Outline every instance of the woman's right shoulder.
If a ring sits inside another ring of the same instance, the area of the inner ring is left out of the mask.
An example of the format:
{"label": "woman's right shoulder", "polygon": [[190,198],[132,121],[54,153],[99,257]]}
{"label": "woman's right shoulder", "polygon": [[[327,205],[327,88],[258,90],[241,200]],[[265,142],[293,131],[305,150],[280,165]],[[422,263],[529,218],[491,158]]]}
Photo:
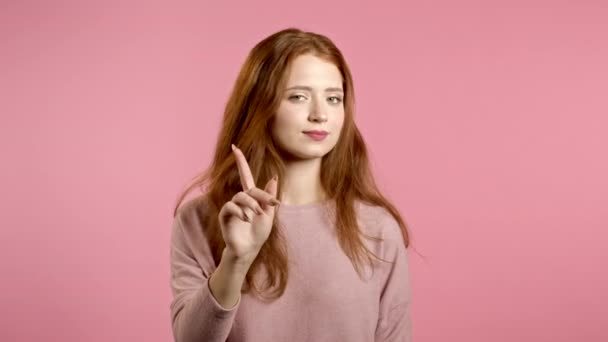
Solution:
{"label": "woman's right shoulder", "polygon": [[209,204],[204,196],[200,196],[183,202],[176,212],[173,223],[173,228],[171,236],[171,245],[173,249],[182,251],[174,255],[178,256],[182,253],[188,254],[190,258],[196,259],[200,266],[205,270],[212,270],[215,264],[211,250],[212,237],[216,234],[212,233],[209,217],[210,217]]}
{"label": "woman's right shoulder", "polygon": [[177,210],[174,220],[180,224],[183,230],[187,231],[192,229],[203,232],[210,215],[210,207],[208,198],[204,195],[200,195],[182,203]]}

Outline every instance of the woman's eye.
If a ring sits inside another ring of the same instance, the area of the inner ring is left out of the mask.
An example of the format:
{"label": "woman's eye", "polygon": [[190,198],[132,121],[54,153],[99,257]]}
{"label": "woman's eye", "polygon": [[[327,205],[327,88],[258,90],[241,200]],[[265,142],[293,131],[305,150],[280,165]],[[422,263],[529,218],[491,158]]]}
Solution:
{"label": "woman's eye", "polygon": [[[338,104],[342,102],[342,98],[335,96],[333,96],[328,98],[330,102],[334,104]],[[303,95],[293,95],[289,97],[290,100],[301,101],[306,99],[307,98]]]}
{"label": "woman's eye", "polygon": [[304,98],[304,96],[302,95],[293,95],[288,98],[291,99],[299,100],[299,98]]}
{"label": "woman's eye", "polygon": [[337,97],[333,96],[335,97],[330,97],[331,100],[329,100],[333,103],[341,103],[342,101],[343,100],[339,97]]}

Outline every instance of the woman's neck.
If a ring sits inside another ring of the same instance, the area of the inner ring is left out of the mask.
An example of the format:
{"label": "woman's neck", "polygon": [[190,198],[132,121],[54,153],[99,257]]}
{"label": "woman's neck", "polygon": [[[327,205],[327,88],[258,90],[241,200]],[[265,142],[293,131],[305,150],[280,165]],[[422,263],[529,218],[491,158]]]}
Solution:
{"label": "woman's neck", "polygon": [[323,201],[327,198],[326,193],[322,187],[320,180],[321,158],[316,159],[293,161],[286,163],[286,173],[282,182],[282,197],[278,200],[288,205],[299,205],[313,203]]}

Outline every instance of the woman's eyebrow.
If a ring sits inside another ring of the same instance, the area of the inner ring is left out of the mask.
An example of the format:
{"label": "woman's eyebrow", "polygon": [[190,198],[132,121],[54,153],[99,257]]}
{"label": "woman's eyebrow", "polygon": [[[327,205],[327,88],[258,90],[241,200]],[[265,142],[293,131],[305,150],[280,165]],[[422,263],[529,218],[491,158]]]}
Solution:
{"label": "woman's eyebrow", "polygon": [[[291,90],[295,90],[295,89],[311,91],[313,90],[312,87],[307,86],[295,85],[297,86],[293,86],[286,89],[286,91]],[[342,92],[343,94],[343,89],[340,87],[330,87],[325,89],[326,92]]]}

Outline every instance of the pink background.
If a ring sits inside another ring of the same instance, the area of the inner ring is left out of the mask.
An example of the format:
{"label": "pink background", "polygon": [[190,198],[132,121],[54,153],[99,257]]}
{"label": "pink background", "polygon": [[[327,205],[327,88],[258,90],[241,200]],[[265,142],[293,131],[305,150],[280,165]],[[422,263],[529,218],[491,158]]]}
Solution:
{"label": "pink background", "polygon": [[4,1],[0,6],[0,69],[1,156],[0,341],[170,341],[169,235],[175,198],[189,178],[208,165],[226,100],[240,66],[255,42],[289,25],[326,34],[342,49],[354,73],[358,104],[357,121],[368,144],[380,184],[401,210],[412,229],[415,249],[427,258],[411,253],[414,334],[415,341],[608,341],[608,252],[606,247],[608,222],[608,7],[604,1],[460,1],[378,2],[318,1],[213,2],[39,1]]}

